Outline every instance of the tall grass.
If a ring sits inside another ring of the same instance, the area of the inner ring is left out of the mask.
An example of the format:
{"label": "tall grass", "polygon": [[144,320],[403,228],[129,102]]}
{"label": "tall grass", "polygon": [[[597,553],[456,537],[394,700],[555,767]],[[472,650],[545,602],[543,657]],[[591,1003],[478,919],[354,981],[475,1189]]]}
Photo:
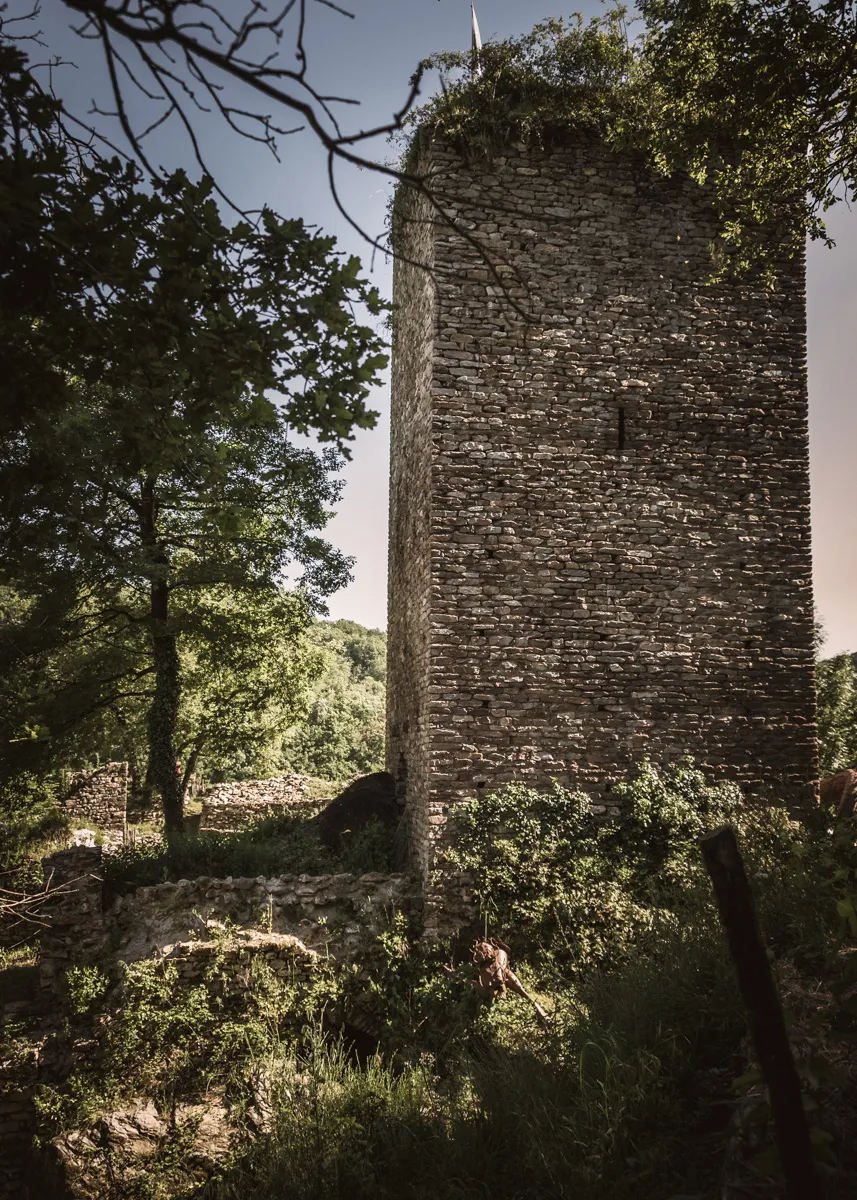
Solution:
{"label": "tall grass", "polygon": [[[571,987],[556,996],[552,1028],[543,1032],[519,1001],[508,999],[476,1022],[480,1034],[446,1062],[428,1053],[397,1067],[383,1054],[359,1067],[342,1044],[315,1038],[302,1050],[268,1065],[276,1078],[274,1127],[227,1179],[211,1186],[207,1195],[218,1200],[322,1200],[406,1197],[481,1197],[504,1200],[664,1198],[685,1189],[693,1192],[715,1183],[723,1154],[718,1124],[690,1092],[693,1076],[738,1047],[743,1029],[739,1005],[728,978],[711,970],[705,946],[677,930],[658,955],[635,958],[617,976]],[[688,982],[701,972],[713,976],[714,993],[703,1007]],[[667,1010],[660,1000],[680,983]]]}
{"label": "tall grass", "polygon": [[390,869],[391,837],[379,822],[370,822],[335,853],[326,848],[309,825],[306,815],[281,814],[257,820],[246,828],[235,832],[206,832],[172,839],[169,845],[163,840],[119,849],[105,857],[103,866],[107,895],[114,895],[169,880],[207,876],[214,878],[272,876],[290,874],[324,874],[338,871],[349,872],[386,871]]}

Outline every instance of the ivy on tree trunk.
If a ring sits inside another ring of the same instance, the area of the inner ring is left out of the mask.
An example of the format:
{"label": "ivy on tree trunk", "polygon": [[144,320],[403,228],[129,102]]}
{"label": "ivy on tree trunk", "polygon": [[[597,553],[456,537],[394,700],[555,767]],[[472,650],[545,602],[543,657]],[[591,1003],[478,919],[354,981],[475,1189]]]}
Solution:
{"label": "ivy on tree trunk", "polygon": [[158,536],[157,523],[158,509],[155,480],[151,477],[144,480],[141,489],[140,520],[142,542],[150,556],[150,566],[153,576],[150,587],[150,625],[155,688],[147,718],[149,741],[148,776],[160,792],[167,836],[181,831],[183,826],[183,792],[176,768],[175,732],[179,709],[180,689],[180,666],[175,634],[169,628],[169,614],[168,555]]}
{"label": "ivy on tree trunk", "polygon": [[148,716],[149,752],[149,772],[161,795],[167,834],[181,831],[183,818],[183,800],[181,782],[176,769],[175,732],[180,696],[179,661],[175,636],[165,631],[167,622],[157,614],[161,607],[166,611],[167,589],[165,583],[155,583],[152,588],[152,642],[156,684]]}

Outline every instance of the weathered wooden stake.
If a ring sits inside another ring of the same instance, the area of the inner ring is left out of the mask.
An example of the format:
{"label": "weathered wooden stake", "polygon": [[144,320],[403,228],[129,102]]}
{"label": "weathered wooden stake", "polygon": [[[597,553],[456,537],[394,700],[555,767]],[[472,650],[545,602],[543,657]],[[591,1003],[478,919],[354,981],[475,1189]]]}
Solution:
{"label": "weathered wooden stake", "polygon": [[700,838],[702,853],[713,885],[719,911],[736,969],[739,985],[748,1015],[750,1030],[763,1077],[768,1087],[777,1145],[786,1181],[788,1196],[794,1200],[819,1200],[822,1194],[814,1162],[808,1126],[802,1100],[800,1083],[789,1044],[782,1010],[758,925],[753,897],[733,829],[724,827]]}

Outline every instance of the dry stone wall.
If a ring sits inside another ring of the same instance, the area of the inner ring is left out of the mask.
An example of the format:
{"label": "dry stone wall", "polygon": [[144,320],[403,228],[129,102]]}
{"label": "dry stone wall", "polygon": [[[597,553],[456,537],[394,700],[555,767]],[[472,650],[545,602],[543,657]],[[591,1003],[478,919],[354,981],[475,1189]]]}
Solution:
{"label": "dry stone wall", "polygon": [[[200,829],[216,831],[230,831],[242,828],[259,817],[312,802],[306,777],[293,774],[267,779],[211,784],[203,795]],[[130,779],[128,762],[111,762],[91,772],[79,774],[73,778],[65,803],[66,812],[75,823],[88,823],[108,832],[123,831],[128,820],[160,823],[162,816],[159,808],[148,811],[129,812],[130,794]],[[197,778],[193,777],[188,792],[191,797],[199,791]]]}
{"label": "dry stone wall", "polygon": [[29,1188],[26,1177],[31,1144],[36,1125],[36,1112],[33,1101],[34,1087],[21,1087],[21,1067],[16,1064],[13,1078],[5,1079],[7,1063],[0,1059],[0,1200],[36,1200],[35,1194]]}
{"label": "dry stone wall", "polygon": [[216,939],[217,932],[231,931],[245,936],[244,949],[252,948],[254,935],[270,935],[263,953],[278,956],[286,946],[302,945],[307,956],[320,951],[341,962],[358,957],[367,938],[386,929],[395,913],[403,913],[414,925],[420,921],[421,901],[414,881],[409,875],[385,875],[380,873],[216,879],[206,877],[143,887],[104,906],[100,849],[77,846],[44,859],[45,875],[58,889],[52,908],[49,928],[43,932],[40,971],[42,988],[52,988],[68,966],[90,963],[104,951],[124,962],[169,955],[183,942],[206,943]]}
{"label": "dry stone wall", "polygon": [[383,930],[395,911],[417,916],[419,903],[409,876],[369,873],[359,876],[348,874],[216,879],[202,878],[139,888],[131,895],[117,898],[106,915],[120,958],[127,961],[161,955],[165,946],[186,941],[190,933],[205,938],[212,926],[228,926],[241,930],[264,929],[276,934],[296,936],[309,950],[324,950],[337,959],[348,959],[358,951],[366,935]]}
{"label": "dry stone wall", "polygon": [[299,775],[287,775],[268,779],[211,784],[203,798],[200,830],[229,831],[239,829],[258,818],[310,803],[310,798],[307,793],[307,778]]}
{"label": "dry stone wall", "polygon": [[[388,768],[406,777],[414,855],[426,873],[432,868],[451,804],[513,778],[580,786],[607,810],[613,785],[644,755],[662,763],[690,753],[714,776],[796,800],[812,795],[816,772],[808,470],[804,263],[779,263],[780,285],[770,292],[754,280],[708,285],[716,218],[703,190],[686,180],[655,179],[640,162],[578,135],[548,151],[513,147],[490,166],[469,165],[437,143],[422,152],[446,211],[479,239],[529,321],[509,306],[489,266],[461,236],[427,215],[407,194],[397,205],[392,440]],[[433,264],[431,279],[406,259]]]}
{"label": "dry stone wall", "polygon": [[104,830],[113,831],[122,830],[125,824],[129,790],[129,771],[127,762],[110,762],[89,773],[79,774],[73,778],[65,803],[66,812],[73,821],[91,823]]}
{"label": "dry stone wall", "polygon": [[41,933],[40,980],[43,989],[53,989],[64,971],[71,966],[90,962],[100,954],[106,944],[108,931],[104,917],[102,855],[99,847],[76,846],[43,859],[44,889],[51,889],[52,897],[44,907],[43,914],[46,924]]}

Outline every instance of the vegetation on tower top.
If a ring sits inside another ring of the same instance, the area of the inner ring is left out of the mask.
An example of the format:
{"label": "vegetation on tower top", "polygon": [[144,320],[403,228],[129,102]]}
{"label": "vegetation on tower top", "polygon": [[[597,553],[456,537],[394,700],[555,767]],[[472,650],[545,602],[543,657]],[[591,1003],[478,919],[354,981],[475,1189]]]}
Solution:
{"label": "vegetation on tower top", "polygon": [[599,18],[550,19],[523,37],[485,45],[480,52],[437,53],[421,65],[441,72],[442,90],[408,118],[404,169],[415,170],[417,149],[427,139],[443,139],[471,159],[489,159],[509,145],[547,146],[560,130],[592,131],[620,150],[644,152],[653,169],[666,176],[681,172],[710,188],[721,218],[720,266],[739,270],[784,250],[790,256],[803,254],[806,236],[832,244],[823,219],[828,208],[857,196],[857,5],[836,0],[661,0],[640,0],[640,21],[631,37],[624,7],[616,6]]}
{"label": "vegetation on tower top", "polygon": [[479,71],[472,52],[440,52],[423,61],[422,68],[441,72],[442,89],[408,119],[411,141],[427,136],[445,140],[470,157],[490,157],[512,143],[544,145],[558,132],[573,128],[610,133],[622,118],[629,116],[633,100],[633,81],[640,55],[627,36],[624,8],[613,9],[604,17],[585,22],[578,13],[570,22],[557,17],[538,24],[525,36],[486,44],[478,54]]}

